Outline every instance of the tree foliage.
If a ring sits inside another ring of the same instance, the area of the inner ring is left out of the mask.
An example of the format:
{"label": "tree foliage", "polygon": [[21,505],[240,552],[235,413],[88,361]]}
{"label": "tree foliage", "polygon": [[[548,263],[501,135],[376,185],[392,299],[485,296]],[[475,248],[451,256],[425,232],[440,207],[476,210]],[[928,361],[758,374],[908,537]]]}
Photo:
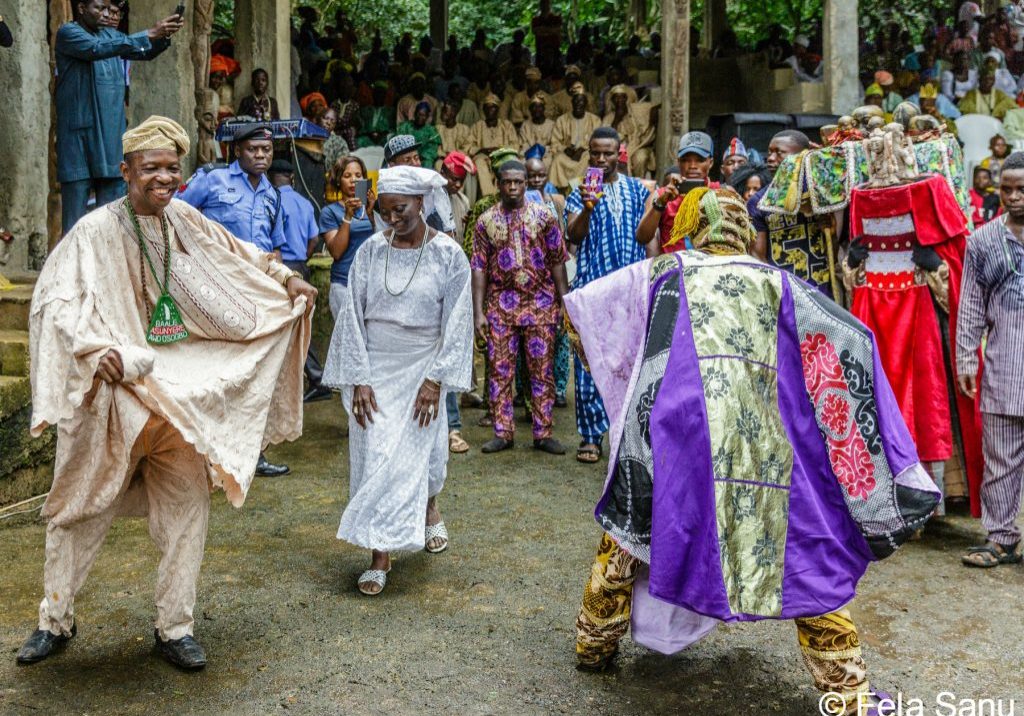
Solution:
{"label": "tree foliage", "polygon": [[[304,5],[316,7],[320,11],[323,24],[332,24],[336,9],[344,9],[360,34],[361,46],[368,45],[374,29],[379,29],[387,46],[407,32],[417,38],[429,33],[429,0],[292,0],[293,7]],[[660,29],[660,0],[553,0],[552,9],[562,15],[568,39],[575,37],[579,27],[585,24],[594,27],[600,40],[625,43],[631,34]],[[725,0],[728,22],[744,46],[752,47],[765,37],[770,24],[780,24],[789,35],[812,32],[822,19],[824,0]],[[461,44],[469,44],[477,27],[484,29],[491,43],[496,44],[509,40],[517,27],[529,30],[530,21],[538,10],[538,0],[449,0],[449,31],[459,36]],[[908,30],[917,41],[939,9],[949,11],[956,0],[860,0],[861,27],[867,28],[868,36],[892,21]],[[233,26],[233,0],[217,0],[215,22],[229,32]],[[693,27],[699,31],[702,25],[705,0],[691,0]]]}

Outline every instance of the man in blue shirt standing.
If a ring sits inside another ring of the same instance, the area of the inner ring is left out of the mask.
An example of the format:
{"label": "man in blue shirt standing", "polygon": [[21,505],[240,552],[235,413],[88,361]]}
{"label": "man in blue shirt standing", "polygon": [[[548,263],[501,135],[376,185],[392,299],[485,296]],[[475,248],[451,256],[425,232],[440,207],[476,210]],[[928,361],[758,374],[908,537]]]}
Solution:
{"label": "man in blue shirt standing", "polygon": [[[198,170],[179,194],[179,198],[201,211],[208,218],[221,224],[236,237],[253,244],[263,251],[281,254],[285,244],[282,196],[272,185],[266,175],[273,158],[273,133],[266,125],[254,124],[240,132],[235,139],[237,160],[227,167]],[[261,452],[255,474],[262,476],[283,476],[290,471],[288,465],[271,464]]]}
{"label": "man in blue shirt standing", "polygon": [[274,159],[268,172],[268,177],[273,187],[279,192],[285,241],[280,250],[282,260],[290,269],[299,273],[304,280],[308,280],[309,270],[306,262],[313,252],[319,239],[319,231],[312,203],[293,188],[294,169],[291,163],[284,159]]}
{"label": "man in blue shirt standing", "polygon": [[280,251],[285,243],[280,195],[271,184],[266,175],[273,158],[273,133],[266,125],[255,124],[237,134],[235,141],[237,160],[227,167],[198,170],[180,193],[178,197],[201,211],[206,217],[219,223],[235,236],[251,243],[266,252]]}
{"label": "man in blue shirt standing", "polygon": [[122,153],[121,137],[126,128],[125,101],[125,75],[121,59],[151,60],[170,46],[169,37],[182,28],[182,18],[174,14],[142,32],[126,35],[102,24],[109,16],[108,0],[81,0],[75,4],[77,20],[65,24],[58,30],[55,41],[56,77],[55,95],[57,178],[61,185],[62,215],[62,232],[66,233],[86,212],[90,191],[95,191],[97,207],[126,194],[120,168]]}
{"label": "man in blue shirt standing", "polygon": [[[304,280],[309,280],[308,257],[312,255],[319,240],[319,230],[312,203],[293,188],[294,170],[291,163],[284,159],[274,159],[268,172],[271,184],[280,193],[281,210],[285,240],[280,252],[284,265],[301,275]],[[321,384],[322,366],[311,345],[308,350],[304,370],[309,387],[304,397],[304,403],[331,398],[332,391]]]}

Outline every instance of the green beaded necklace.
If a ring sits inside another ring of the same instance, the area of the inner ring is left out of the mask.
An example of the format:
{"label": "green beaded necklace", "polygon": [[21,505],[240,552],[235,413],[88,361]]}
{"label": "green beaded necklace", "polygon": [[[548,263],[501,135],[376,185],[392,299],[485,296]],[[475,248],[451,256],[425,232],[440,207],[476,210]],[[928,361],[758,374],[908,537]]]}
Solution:
{"label": "green beaded necklace", "polygon": [[[146,307],[147,320],[148,324],[147,341],[152,344],[169,344],[187,339],[189,335],[175,303],[169,292],[171,253],[168,224],[165,216],[161,213],[160,221],[165,253],[164,278],[162,285],[158,273],[149,253],[138,218],[130,202],[126,199],[125,206],[129,217],[133,225],[140,250],[140,272],[142,284],[143,301]],[[160,296],[153,310],[149,309],[145,264],[148,264],[160,291]]]}

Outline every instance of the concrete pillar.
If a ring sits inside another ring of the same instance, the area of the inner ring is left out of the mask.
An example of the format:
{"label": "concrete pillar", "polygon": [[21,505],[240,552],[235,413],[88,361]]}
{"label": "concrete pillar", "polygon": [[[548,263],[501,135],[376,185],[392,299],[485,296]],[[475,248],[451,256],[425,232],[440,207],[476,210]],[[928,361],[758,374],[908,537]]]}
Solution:
{"label": "concrete pillar", "polygon": [[662,95],[657,142],[658,167],[674,161],[676,144],[680,136],[689,129],[690,80],[689,76],[690,54],[690,31],[691,25],[690,0],[662,0],[662,24],[661,83]]}
{"label": "concrete pillar", "polygon": [[3,108],[0,124],[0,155],[6,164],[0,174],[0,228],[14,235],[10,241],[0,240],[0,272],[11,278],[40,268],[47,253],[48,150],[50,127],[50,66],[47,39],[47,5],[39,0],[0,0],[0,12],[15,38],[13,47],[0,50],[0,104]]}
{"label": "concrete pillar", "polygon": [[430,37],[435,47],[444,50],[447,45],[448,25],[449,13],[448,0],[430,0]]}
{"label": "concrete pillar", "polygon": [[290,0],[235,0],[235,35],[236,39],[235,58],[241,65],[241,75],[235,80],[234,95],[236,103],[243,97],[251,93],[251,72],[258,67],[267,70],[270,80],[270,95],[276,99],[283,119],[290,115],[291,81]]}
{"label": "concrete pillar", "polygon": [[[172,36],[169,48],[150,61],[132,61],[128,114],[128,126],[134,126],[152,115],[166,116],[180,123],[186,130],[193,144],[197,142],[195,79],[190,49],[193,23],[186,21],[182,30]],[[140,32],[168,16],[175,8],[164,3],[133,3],[130,15],[130,32]],[[191,158],[186,158],[184,169],[186,178],[191,172],[192,166]]]}
{"label": "concrete pillar", "polygon": [[862,93],[859,77],[858,50],[858,0],[826,0],[824,11],[824,79],[830,112],[839,115],[846,114],[862,103]]}

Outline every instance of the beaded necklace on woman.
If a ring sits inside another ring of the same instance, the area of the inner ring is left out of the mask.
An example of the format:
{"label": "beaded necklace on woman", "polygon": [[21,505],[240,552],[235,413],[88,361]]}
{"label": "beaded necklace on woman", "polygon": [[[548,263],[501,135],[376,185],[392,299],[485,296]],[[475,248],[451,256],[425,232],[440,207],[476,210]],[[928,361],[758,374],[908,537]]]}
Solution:
{"label": "beaded necklace on woman", "polygon": [[388,280],[388,274],[392,245],[396,236],[394,229],[392,229],[391,237],[387,241],[387,248],[385,260],[384,281],[384,287],[389,294],[395,297],[401,296],[409,287],[414,279],[421,261],[425,246],[428,241],[429,232],[433,230],[424,223],[424,232],[422,237],[417,255],[416,263],[410,276],[404,287],[400,290],[396,292],[391,289]]}

